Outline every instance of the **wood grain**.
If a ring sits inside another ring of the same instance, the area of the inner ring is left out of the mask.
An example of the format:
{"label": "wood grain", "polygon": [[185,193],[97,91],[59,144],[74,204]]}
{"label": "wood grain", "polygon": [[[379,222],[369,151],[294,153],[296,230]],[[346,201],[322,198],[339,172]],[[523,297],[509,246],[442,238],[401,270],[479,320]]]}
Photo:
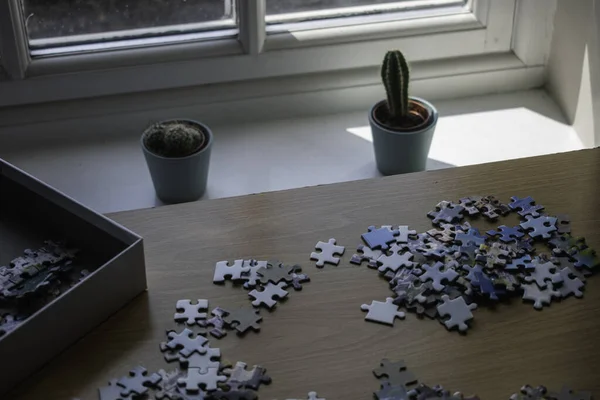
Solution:
{"label": "wood grain", "polygon": [[[310,389],[329,399],[370,399],[379,385],[371,372],[383,357],[404,360],[421,381],[479,395],[484,399],[505,399],[523,384],[544,384],[558,389],[564,383],[600,393],[598,374],[600,323],[600,276],[589,280],[583,300],[570,298],[540,312],[516,299],[509,304],[475,311],[474,328],[465,336],[447,331],[440,323],[409,314],[405,321],[397,321],[394,328],[366,322],[359,305],[391,295],[386,283],[375,271],[347,263],[368,225],[407,224],[421,232],[432,227],[426,214],[438,201],[476,194],[492,194],[507,202],[511,195],[532,196],[552,214],[569,213],[574,234],[585,236],[589,244],[600,249],[599,216],[600,149],[583,151],[469,167],[308,188],[114,214],[112,218],[145,237],[149,290],[50,364],[28,382],[17,389],[10,399],[96,399],[96,389],[140,363],[152,370],[170,367],[163,360],[157,344],[165,339],[165,330],[174,327],[173,317],[175,301],[185,298],[208,298],[211,306],[229,307],[249,304],[245,289],[214,285],[211,280],[215,261],[240,258],[274,259],[301,264],[312,279],[300,293],[291,291],[288,300],[271,313],[263,312],[262,331],[240,339],[232,334],[211,344],[220,347],[225,359],[266,366],[274,382],[260,391],[261,399],[303,398]],[[318,270],[308,258],[316,242],[334,237],[347,249],[340,266]],[[478,221],[473,224],[485,228],[491,226]]]}

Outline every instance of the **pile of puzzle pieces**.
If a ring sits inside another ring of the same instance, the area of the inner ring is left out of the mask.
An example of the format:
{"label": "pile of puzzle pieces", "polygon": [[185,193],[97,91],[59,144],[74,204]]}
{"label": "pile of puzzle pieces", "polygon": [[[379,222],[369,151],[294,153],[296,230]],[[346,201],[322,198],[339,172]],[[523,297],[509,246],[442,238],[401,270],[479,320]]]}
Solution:
{"label": "pile of puzzle pieces", "polygon": [[24,251],[24,255],[11,261],[8,266],[0,266],[0,337],[13,330],[36,311],[68,289],[77,284],[88,275],[89,271],[73,263],[78,250],[70,248],[64,244],[46,240],[43,247],[35,251],[28,249]]}
{"label": "pile of puzzle pieces", "polygon": [[[173,320],[183,326],[180,331],[172,330],[167,331],[168,341],[160,343],[160,348],[167,362],[178,362],[179,366],[170,371],[161,370],[150,375],[144,367],[139,366],[130,371],[129,375],[118,379],[111,380],[108,385],[99,389],[100,400],[132,400],[152,398],[158,400],[258,400],[257,391],[262,384],[271,384],[271,379],[266,373],[266,369],[256,365],[250,370],[245,362],[238,362],[232,367],[230,363],[221,360],[221,349],[210,347],[205,326],[213,325],[212,335],[219,338],[225,336],[224,328],[229,327],[243,333],[250,327],[258,330],[260,318],[257,310],[251,307],[230,311],[218,307],[213,310],[213,319],[218,318],[221,322],[217,323],[206,318],[209,302],[205,299],[200,299],[195,302],[188,300],[178,300]],[[309,392],[307,400],[326,400],[317,397],[316,392]],[[213,332],[218,325],[222,335]]]}
{"label": "pile of puzzle pieces", "polygon": [[270,310],[276,307],[278,301],[287,297],[288,293],[285,289],[290,285],[297,291],[302,289],[302,283],[310,281],[310,278],[305,274],[301,274],[302,268],[297,265],[287,266],[278,261],[240,260],[234,261],[231,265],[226,261],[221,261],[216,263],[213,281],[216,284],[222,284],[228,279],[234,282],[234,284],[241,284],[246,290],[251,290],[248,294],[252,301],[253,307],[258,307],[262,306]]}
{"label": "pile of puzzle pieces", "polygon": [[[399,307],[433,319],[438,318],[449,329],[457,328],[462,333],[469,328],[467,322],[473,318],[472,311],[480,304],[490,304],[517,296],[532,303],[537,310],[541,309],[553,299],[562,299],[572,296],[582,298],[586,277],[593,273],[600,263],[597,253],[586,245],[585,239],[572,236],[569,219],[564,215],[554,217],[543,214],[544,207],[535,203],[531,197],[522,198],[512,197],[510,203],[504,204],[492,196],[474,196],[460,199],[458,203],[442,201],[428,214],[436,228],[420,234],[405,227],[384,226],[380,228],[371,227],[362,237],[365,244],[358,246],[358,254],[354,254],[350,262],[356,264],[366,263],[387,279],[394,295],[384,301],[374,301],[370,304],[362,304],[361,309],[368,312],[366,320],[393,325],[395,318],[405,318],[405,313]],[[478,230],[465,221],[466,217],[474,218],[479,216],[492,221],[516,211],[521,218],[521,223],[513,228],[503,225],[482,235]],[[536,253],[536,247],[547,246],[552,253]]]}
{"label": "pile of puzzle pieces", "polygon": [[[424,384],[419,384],[415,375],[408,371],[404,361],[392,362],[387,359],[383,359],[379,367],[373,370],[374,375],[380,380],[380,390],[374,393],[375,399],[381,400],[479,400],[479,396],[465,396],[459,392],[453,393],[438,385],[432,387]],[[575,392],[565,385],[560,392],[550,392],[543,386],[539,386],[535,388],[525,384],[517,393],[510,396],[509,400],[592,400],[592,396],[590,392]]]}

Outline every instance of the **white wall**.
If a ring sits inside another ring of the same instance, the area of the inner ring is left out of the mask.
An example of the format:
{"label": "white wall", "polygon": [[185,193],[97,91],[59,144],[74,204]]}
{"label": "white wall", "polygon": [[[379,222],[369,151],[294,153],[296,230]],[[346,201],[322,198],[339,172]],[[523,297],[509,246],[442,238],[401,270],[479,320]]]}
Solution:
{"label": "white wall", "polygon": [[562,109],[568,122],[573,124],[582,142],[589,147],[600,145],[600,71],[600,60],[599,56],[595,13],[600,7],[600,0],[558,0],[557,10],[555,16],[553,39],[548,65],[548,89]]}

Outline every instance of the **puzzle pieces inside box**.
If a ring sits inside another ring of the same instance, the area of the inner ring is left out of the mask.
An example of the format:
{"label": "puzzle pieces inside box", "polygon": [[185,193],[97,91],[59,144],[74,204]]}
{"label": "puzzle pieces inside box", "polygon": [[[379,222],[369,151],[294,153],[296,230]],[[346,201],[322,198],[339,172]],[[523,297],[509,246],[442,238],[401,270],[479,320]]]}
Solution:
{"label": "puzzle pieces inside box", "polygon": [[320,241],[315,245],[315,249],[320,250],[320,252],[312,252],[310,256],[310,260],[316,260],[316,267],[322,268],[326,263],[334,265],[339,265],[340,258],[334,255],[344,255],[345,247],[336,245],[336,239],[332,238],[327,242]]}

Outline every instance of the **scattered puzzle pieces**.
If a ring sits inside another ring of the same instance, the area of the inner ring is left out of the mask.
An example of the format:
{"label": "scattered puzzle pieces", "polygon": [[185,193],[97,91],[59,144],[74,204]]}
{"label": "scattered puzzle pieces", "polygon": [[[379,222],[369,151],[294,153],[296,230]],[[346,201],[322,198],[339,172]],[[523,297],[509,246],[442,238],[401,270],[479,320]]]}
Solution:
{"label": "scattered puzzle pieces", "polygon": [[398,310],[398,306],[393,303],[394,299],[390,297],[386,298],[386,302],[372,301],[371,305],[365,304],[361,305],[361,310],[368,312],[364,319],[375,323],[376,322],[393,326],[395,318],[405,319],[405,313]]}
{"label": "scattered puzzle pieces", "polygon": [[346,247],[336,245],[336,240],[332,237],[327,243],[320,241],[316,244],[315,248],[322,251],[320,253],[312,252],[310,256],[311,260],[316,260],[316,266],[322,268],[326,263],[334,265],[339,265],[340,258],[335,256],[336,254],[343,255]]}
{"label": "scattered puzzle pieces", "polygon": [[178,322],[184,322],[188,325],[193,325],[200,322],[200,321],[205,320],[207,316],[206,312],[208,308],[208,301],[206,300],[199,299],[196,304],[193,304],[191,300],[187,299],[188,300],[181,300],[177,301],[176,308],[177,312],[174,316],[174,320]]}
{"label": "scattered puzzle pieces", "polygon": [[275,307],[278,299],[282,299],[289,295],[287,291],[283,290],[287,285],[283,282],[278,283],[280,284],[275,285],[270,282],[265,286],[264,286],[262,291],[255,289],[253,291],[249,292],[249,296],[255,300],[251,303],[256,307],[263,305],[268,308],[271,309]]}
{"label": "scattered puzzle pieces", "polygon": [[473,303],[469,304],[466,303],[464,297],[459,297],[455,299],[451,300],[448,295],[443,295],[442,298],[443,303],[436,308],[440,316],[449,316],[450,318],[443,323],[449,330],[455,327],[462,332],[466,331],[469,327],[466,322],[474,318],[471,311],[477,308],[477,304]]}

